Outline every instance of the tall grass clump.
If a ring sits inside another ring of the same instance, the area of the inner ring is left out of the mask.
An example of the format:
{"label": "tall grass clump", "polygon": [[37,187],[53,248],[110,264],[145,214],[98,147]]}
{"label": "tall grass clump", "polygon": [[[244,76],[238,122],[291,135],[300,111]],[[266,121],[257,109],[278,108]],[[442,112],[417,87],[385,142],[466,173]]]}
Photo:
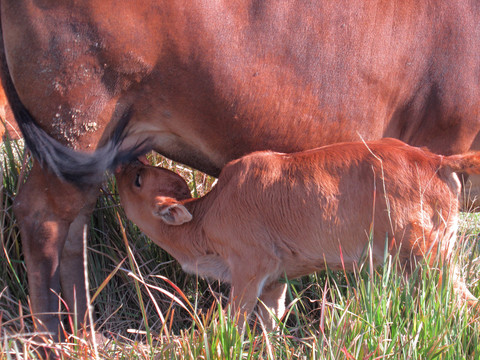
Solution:
{"label": "tall grass clump", "polygon": [[[383,266],[371,270],[368,255],[353,273],[327,270],[298,279],[285,279],[288,285],[286,315],[278,321],[277,330],[269,333],[253,320],[239,333],[238,319],[230,313],[224,294],[228,294],[228,286],[185,274],[173,259],[143,235],[136,226],[129,222],[119,206],[114,178],[108,178],[103,187],[90,223],[88,245],[88,267],[90,290],[95,316],[95,341],[86,341],[87,333],[77,326],[64,343],[47,343],[46,347],[61,359],[370,359],[480,359],[480,324],[477,310],[468,308],[455,298],[447,265],[433,259],[429,267],[422,261],[407,278],[396,257],[385,252]],[[0,359],[36,359],[43,351],[30,318],[26,272],[18,229],[12,210],[12,201],[31,165],[31,159],[25,154],[21,143],[6,141],[2,146],[1,230],[2,254],[0,258]],[[469,288],[475,296],[480,296],[480,253],[477,237],[480,220],[475,214],[464,214],[458,235],[458,244],[452,261],[458,263]],[[198,197],[209,191],[215,179],[160,157],[151,155],[150,162],[172,169],[188,179],[193,195]],[[72,322],[72,317],[65,315],[65,324]]]}

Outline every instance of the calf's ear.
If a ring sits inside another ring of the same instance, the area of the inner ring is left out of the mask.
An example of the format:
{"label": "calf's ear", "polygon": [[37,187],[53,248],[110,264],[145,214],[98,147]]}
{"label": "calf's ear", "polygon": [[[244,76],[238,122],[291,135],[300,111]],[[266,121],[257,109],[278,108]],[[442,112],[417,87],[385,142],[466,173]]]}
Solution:
{"label": "calf's ear", "polygon": [[182,205],[177,203],[177,204],[166,205],[164,204],[156,204],[152,214],[157,217],[158,217],[168,225],[180,225],[184,223],[188,222],[192,220],[192,216],[190,212]]}

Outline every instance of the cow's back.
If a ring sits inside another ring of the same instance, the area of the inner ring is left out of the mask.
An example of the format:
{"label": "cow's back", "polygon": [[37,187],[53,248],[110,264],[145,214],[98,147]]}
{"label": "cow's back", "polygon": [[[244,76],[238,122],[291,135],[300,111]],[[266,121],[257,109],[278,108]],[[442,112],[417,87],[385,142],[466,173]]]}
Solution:
{"label": "cow's back", "polygon": [[38,3],[2,0],[2,9],[9,70],[21,99],[38,123],[53,137],[78,149],[93,149],[106,140],[126,109],[134,107],[127,145],[149,136],[158,152],[212,174],[217,174],[226,162],[255,150],[298,151],[340,141],[366,140],[389,136],[445,154],[464,152],[470,148],[478,130],[478,101],[479,85],[476,79],[480,24],[478,8],[465,2],[396,1],[379,3],[375,1],[350,1],[345,4],[326,2],[282,2],[273,4],[248,1],[168,3],[153,1],[135,1],[120,7],[113,1],[70,3],[45,2],[41,7]]}

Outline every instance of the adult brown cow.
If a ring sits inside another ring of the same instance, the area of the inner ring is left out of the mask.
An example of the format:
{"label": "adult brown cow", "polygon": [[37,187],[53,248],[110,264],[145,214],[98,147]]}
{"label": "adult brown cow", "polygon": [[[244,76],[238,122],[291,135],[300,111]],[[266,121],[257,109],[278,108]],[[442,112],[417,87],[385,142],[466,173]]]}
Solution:
{"label": "adult brown cow", "polygon": [[[29,280],[33,311],[48,330],[57,333],[58,320],[48,313],[57,311],[58,298],[53,291],[60,291],[72,309],[74,301],[73,294],[76,287],[78,313],[85,311],[81,253],[81,230],[93,207],[98,191],[99,173],[116,163],[120,134],[128,121],[123,150],[150,136],[153,147],[162,154],[216,176],[226,162],[254,150],[269,149],[286,152],[297,151],[339,141],[396,137],[414,145],[423,145],[441,154],[452,154],[480,148],[478,142],[480,102],[480,4],[467,0],[451,1],[400,0],[384,1],[356,0],[345,2],[326,1],[192,0],[67,1],[45,0],[1,0],[1,16],[6,64],[2,76],[18,122],[34,155],[51,171],[42,170],[38,161],[16,199],[15,210],[21,229]],[[106,145],[94,158],[63,150],[38,130],[36,124],[53,138],[73,149],[90,151]],[[84,184],[78,187],[62,180],[58,176]],[[117,129],[113,142],[107,139]]]}

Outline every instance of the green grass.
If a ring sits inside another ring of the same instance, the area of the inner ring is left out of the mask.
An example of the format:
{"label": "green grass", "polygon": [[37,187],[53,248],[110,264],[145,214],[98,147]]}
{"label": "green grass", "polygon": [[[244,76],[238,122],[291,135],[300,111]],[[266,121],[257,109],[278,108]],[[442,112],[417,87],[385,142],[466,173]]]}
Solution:
{"label": "green grass", "polygon": [[[118,201],[114,182],[111,178],[104,186],[91,220],[88,245],[89,279],[96,320],[96,332],[105,336],[109,342],[97,344],[83,340],[83,330],[79,330],[63,344],[49,344],[62,359],[391,359],[480,359],[480,325],[477,312],[455,302],[449,278],[438,286],[439,274],[446,271],[441,264],[428,268],[423,264],[407,279],[397,272],[397,260],[385,253],[385,266],[370,271],[367,260],[356,273],[322,272],[299,279],[288,279],[287,314],[279,322],[279,329],[271,333],[265,333],[258,324],[251,324],[242,335],[238,333],[237,320],[229,314],[224,295],[228,294],[228,286],[215,282],[209,282],[184,273],[171,257],[148,240],[134,225],[127,221]],[[2,208],[0,213],[2,252],[0,259],[0,360],[37,358],[36,347],[30,335],[35,333],[29,314],[27,280],[18,230],[11,208],[23,172],[27,172],[31,160],[25,159],[22,147],[14,142],[5,142],[3,150],[3,184],[1,191]],[[480,220],[476,214],[463,215],[455,257],[460,264],[470,290],[480,297],[480,254],[477,236]],[[154,157],[152,161],[175,170],[188,179],[193,193],[200,195],[210,190],[214,179],[159,157]]]}

